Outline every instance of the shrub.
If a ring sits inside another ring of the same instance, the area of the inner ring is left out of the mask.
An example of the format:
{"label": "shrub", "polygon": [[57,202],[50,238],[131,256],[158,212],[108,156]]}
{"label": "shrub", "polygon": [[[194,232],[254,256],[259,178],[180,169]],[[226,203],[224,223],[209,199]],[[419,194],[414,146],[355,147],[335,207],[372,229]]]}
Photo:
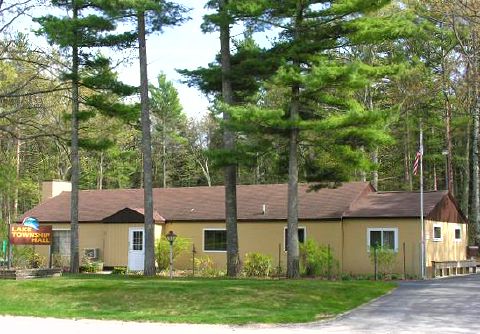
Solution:
{"label": "shrub", "polygon": [[60,268],[65,271],[68,271],[70,266],[70,256],[66,255],[56,254],[52,254],[52,267],[56,268]]}
{"label": "shrub", "polygon": [[243,270],[245,276],[250,277],[267,277],[271,274],[273,269],[272,262],[272,258],[267,255],[259,253],[247,253],[245,259]]}
{"label": "shrub", "polygon": [[81,261],[80,270],[80,272],[93,273],[99,272],[103,270],[103,262],[93,261],[89,258],[87,257],[83,257]]}
{"label": "shrub", "polygon": [[381,247],[370,247],[369,257],[372,264],[375,265],[375,249],[376,251],[376,256],[378,274],[379,273],[384,275],[392,273],[394,264],[395,264],[396,260],[397,253],[393,250],[389,248]]}
{"label": "shrub", "polygon": [[303,275],[312,276],[318,276],[329,277],[338,271],[339,263],[334,257],[329,247],[317,244],[315,240],[311,239],[307,239],[306,242],[300,245],[300,261],[301,271]]}
{"label": "shrub", "polygon": [[13,248],[13,267],[20,268],[45,268],[47,265],[47,261],[46,257],[42,256],[35,252],[33,247],[20,246],[20,247],[17,246]]}
{"label": "shrub", "polygon": [[[170,244],[164,235],[161,238],[157,240],[156,245],[156,259],[158,268],[160,271],[165,270],[169,268]],[[173,257],[174,259],[179,255],[185,252],[190,248],[191,242],[190,240],[182,237],[177,237],[173,244]]]}
{"label": "shrub", "polygon": [[117,275],[126,275],[127,271],[127,267],[114,267],[112,271],[112,274]]}
{"label": "shrub", "polygon": [[197,272],[199,276],[206,277],[217,277],[222,276],[225,274],[224,273],[216,268],[214,263],[212,259],[208,256],[201,256],[203,257],[195,258],[195,262],[196,272]]}

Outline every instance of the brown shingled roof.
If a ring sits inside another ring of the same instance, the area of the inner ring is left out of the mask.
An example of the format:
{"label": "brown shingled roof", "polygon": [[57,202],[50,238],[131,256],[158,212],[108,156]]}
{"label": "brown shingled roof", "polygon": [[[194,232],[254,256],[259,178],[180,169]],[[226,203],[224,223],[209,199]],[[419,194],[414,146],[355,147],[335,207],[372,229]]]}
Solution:
{"label": "brown shingled roof", "polygon": [[[347,218],[373,218],[416,217],[420,217],[420,192],[372,192],[367,194],[352,204],[351,208],[343,215]],[[434,191],[430,192],[424,192],[424,217],[440,221],[447,221],[466,222],[464,218],[453,198],[449,195],[447,191]]]}
{"label": "brown shingled roof", "polygon": [[[167,221],[198,221],[202,220],[221,221],[225,219],[224,189],[223,185],[213,187],[163,188],[153,190],[154,202],[154,207],[158,214]],[[367,183],[361,182],[351,182],[334,189],[322,189],[318,191],[309,191],[309,185],[305,184],[299,185],[299,219],[341,219],[342,215],[359,196],[374,189]],[[275,184],[273,185],[237,185],[238,220],[287,220],[287,184]],[[116,190],[92,190],[80,191],[79,204],[79,222],[97,222],[128,208],[143,208],[143,189],[118,189]],[[42,222],[70,222],[70,192],[64,192],[59,195],[46,201],[23,215],[19,220],[26,216],[32,216],[38,218]],[[263,204],[266,204],[266,213],[262,213]]]}

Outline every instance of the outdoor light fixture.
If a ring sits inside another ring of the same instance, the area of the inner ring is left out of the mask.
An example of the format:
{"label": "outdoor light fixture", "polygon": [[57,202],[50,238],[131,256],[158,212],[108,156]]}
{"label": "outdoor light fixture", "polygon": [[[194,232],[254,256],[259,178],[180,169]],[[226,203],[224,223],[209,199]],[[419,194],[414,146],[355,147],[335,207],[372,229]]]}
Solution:
{"label": "outdoor light fixture", "polygon": [[177,236],[173,231],[169,231],[166,235],[166,239],[168,240],[170,244],[174,244],[173,243],[175,240]]}
{"label": "outdoor light fixture", "polygon": [[173,244],[177,236],[173,231],[169,231],[166,235],[166,239],[167,239],[170,245],[170,279],[174,278],[173,277]]}

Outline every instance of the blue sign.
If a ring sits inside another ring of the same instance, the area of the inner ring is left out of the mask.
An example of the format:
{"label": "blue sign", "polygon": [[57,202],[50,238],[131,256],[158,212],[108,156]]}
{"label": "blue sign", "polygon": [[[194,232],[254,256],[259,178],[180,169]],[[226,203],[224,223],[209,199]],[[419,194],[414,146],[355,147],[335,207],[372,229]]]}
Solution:
{"label": "blue sign", "polygon": [[39,229],[39,223],[38,219],[37,219],[33,217],[27,217],[23,220],[22,225],[25,226],[30,227],[38,231]]}

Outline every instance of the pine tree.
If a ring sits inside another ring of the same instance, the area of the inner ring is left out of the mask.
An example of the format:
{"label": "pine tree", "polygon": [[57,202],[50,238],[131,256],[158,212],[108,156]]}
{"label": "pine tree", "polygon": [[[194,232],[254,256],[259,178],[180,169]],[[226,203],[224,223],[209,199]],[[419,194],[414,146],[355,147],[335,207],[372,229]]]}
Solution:
{"label": "pine tree", "polygon": [[[283,64],[272,79],[275,84],[288,90],[288,102],[284,110],[271,110],[266,113],[256,107],[251,108],[249,112],[238,109],[236,122],[252,123],[251,117],[258,118],[257,124],[276,129],[288,138],[289,147],[288,218],[288,237],[287,276],[291,278],[299,277],[298,212],[299,144],[307,138],[325,138],[324,134],[329,134],[334,148],[337,144],[358,148],[360,143],[365,147],[373,141],[386,139],[380,128],[371,127],[376,117],[372,112],[369,116],[355,99],[352,92],[366,85],[370,77],[389,73],[393,69],[369,66],[360,62],[349,62],[345,60],[343,49],[356,45],[396,38],[412,31],[412,25],[402,18],[378,17],[367,15],[380,9],[390,1],[361,1],[343,0],[327,2],[317,1],[289,0],[291,1],[237,1],[233,3],[235,10],[241,12],[253,22],[261,26],[273,26],[280,30],[279,39],[268,53],[273,57],[279,57]],[[322,136],[311,135],[320,132]],[[349,149],[341,153],[348,154]]]}
{"label": "pine tree", "polygon": [[79,272],[78,218],[79,184],[80,175],[79,162],[79,131],[80,105],[80,94],[81,78],[80,73],[83,65],[88,65],[90,55],[82,49],[101,47],[107,47],[130,44],[135,36],[129,33],[115,34],[116,27],[106,16],[91,14],[92,9],[101,10],[95,1],[81,0],[51,0],[52,5],[69,12],[64,16],[58,16],[48,15],[35,19],[42,27],[39,32],[47,37],[48,41],[70,51],[71,68],[69,73],[64,77],[71,82],[71,168],[71,180],[72,184],[71,201],[71,249],[70,270],[73,274]]}
{"label": "pine tree", "polygon": [[144,276],[155,276],[155,257],[153,207],[153,189],[151,135],[151,125],[149,105],[146,42],[146,36],[151,33],[157,32],[161,32],[164,27],[178,25],[185,21],[185,8],[172,2],[159,0],[97,0],[102,3],[102,7],[110,13],[112,19],[128,21],[132,21],[136,28],[131,32],[137,37],[139,50],[141,115],[142,137],[143,175],[144,197],[144,216],[145,255]]}
{"label": "pine tree", "polygon": [[[208,3],[209,7],[217,9],[216,13],[205,18],[204,31],[220,30],[221,49],[216,63],[209,64],[209,68],[199,68],[193,71],[183,70],[178,72],[188,77],[187,83],[198,87],[206,93],[213,95],[225,105],[230,106],[244,102],[258,91],[259,85],[256,77],[260,76],[270,70],[266,62],[261,65],[258,58],[255,62],[251,61],[261,54],[260,50],[249,36],[244,43],[237,43],[237,53],[232,55],[230,49],[231,44],[230,27],[236,20],[235,13],[231,11],[230,6],[231,1],[223,0],[219,1],[215,0]],[[237,211],[236,190],[238,161],[242,160],[239,155],[239,149],[235,133],[228,127],[223,127],[223,151],[217,155],[217,163],[224,166],[225,206],[225,215],[227,235],[227,276],[236,277],[239,271],[238,236],[237,229]],[[227,123],[231,120],[227,108],[219,107],[223,113],[223,122]],[[251,67],[252,63],[255,67]]]}

